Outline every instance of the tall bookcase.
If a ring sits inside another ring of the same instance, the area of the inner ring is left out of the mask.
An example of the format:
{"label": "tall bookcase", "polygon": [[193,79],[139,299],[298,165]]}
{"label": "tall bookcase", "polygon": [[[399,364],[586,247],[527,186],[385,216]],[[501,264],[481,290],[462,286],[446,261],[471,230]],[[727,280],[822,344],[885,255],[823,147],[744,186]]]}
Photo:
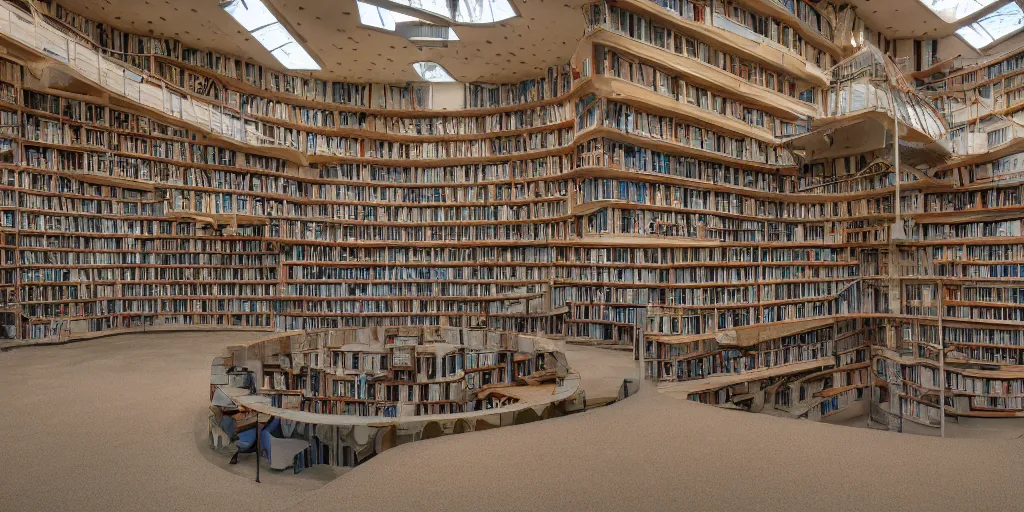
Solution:
{"label": "tall bookcase", "polygon": [[[226,328],[308,330],[394,326],[482,327],[635,345],[649,378],[670,381],[692,399],[818,419],[858,411],[933,424],[941,399],[954,417],[1024,415],[1016,395],[1022,321],[1016,287],[1021,271],[1021,104],[1018,53],[966,68],[936,67],[939,79],[912,81],[879,49],[855,13],[827,2],[616,0],[585,5],[587,29],[572,60],[516,84],[359,84],[294,75],[176,41],[121,32],[50,1],[0,3],[0,42],[8,51],[0,73],[0,318],[15,337],[36,338],[155,328]],[[450,105],[452,87],[462,87],[461,100]]]}

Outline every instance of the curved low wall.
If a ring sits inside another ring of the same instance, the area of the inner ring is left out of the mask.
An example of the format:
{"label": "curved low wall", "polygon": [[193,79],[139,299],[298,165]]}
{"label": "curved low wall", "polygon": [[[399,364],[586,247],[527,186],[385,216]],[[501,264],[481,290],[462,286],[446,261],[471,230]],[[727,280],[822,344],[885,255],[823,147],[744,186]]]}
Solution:
{"label": "curved low wall", "polygon": [[295,468],[295,472],[314,463],[353,466],[393,446],[424,439],[531,422],[582,410],[585,405],[578,375],[569,372],[560,341],[541,337],[485,330],[435,327],[382,327],[282,333],[227,348],[225,355],[214,359],[211,369],[210,445],[216,450],[234,442],[240,451],[253,451],[256,416],[271,433],[263,435],[260,452],[269,458],[273,469]]}

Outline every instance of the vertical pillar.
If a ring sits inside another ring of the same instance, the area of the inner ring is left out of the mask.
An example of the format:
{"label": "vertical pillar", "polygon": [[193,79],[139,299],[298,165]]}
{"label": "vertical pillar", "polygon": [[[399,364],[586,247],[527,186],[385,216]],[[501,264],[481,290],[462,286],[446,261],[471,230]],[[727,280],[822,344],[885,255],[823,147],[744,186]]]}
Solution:
{"label": "vertical pillar", "polygon": [[261,433],[259,413],[257,411],[256,418],[256,482],[260,484],[260,456],[261,450],[260,443]]}
{"label": "vertical pillar", "polygon": [[944,353],[945,352],[943,326],[943,299],[944,289],[941,279],[937,283],[938,305],[938,310],[937,314],[939,354],[939,387],[940,393],[939,397],[940,425],[940,437],[944,438],[945,430],[945,408],[944,410],[945,388]]}

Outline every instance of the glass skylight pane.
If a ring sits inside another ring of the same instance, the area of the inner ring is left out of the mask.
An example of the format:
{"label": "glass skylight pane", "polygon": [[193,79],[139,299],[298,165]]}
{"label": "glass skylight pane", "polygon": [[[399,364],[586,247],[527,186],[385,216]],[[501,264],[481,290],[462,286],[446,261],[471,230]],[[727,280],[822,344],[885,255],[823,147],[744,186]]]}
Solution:
{"label": "glass skylight pane", "polygon": [[1024,26],[1024,13],[1019,5],[1014,2],[1011,2],[994,12],[980,19],[977,23],[989,33],[993,40],[998,39],[1011,33]]}
{"label": "glass skylight pane", "polygon": [[412,64],[414,69],[423,80],[430,82],[454,82],[455,80],[442,66],[435,62],[417,62]]}
{"label": "glass skylight pane", "polygon": [[452,14],[448,6],[447,0],[388,0],[394,3],[418,9],[451,19],[452,18]]}
{"label": "glass skylight pane", "polygon": [[278,23],[272,25],[258,30],[251,34],[267,49],[271,51],[286,44],[296,42],[284,26]]}
{"label": "glass skylight pane", "polygon": [[266,7],[260,0],[233,0],[223,7],[240,24],[263,46],[279,61],[288,69],[317,70],[321,69],[318,64]]}
{"label": "glass skylight pane", "polygon": [[361,23],[365,25],[392,31],[394,30],[394,19],[385,20],[380,11],[391,12],[386,10],[381,9],[376,6],[357,1],[357,6],[359,13]]}
{"label": "glass skylight pane", "polygon": [[516,17],[517,15],[511,4],[510,4],[508,0],[490,0],[493,21],[495,22]]}
{"label": "glass skylight pane", "polygon": [[975,28],[977,24],[973,24],[961,28],[956,31],[956,33],[972,46],[975,48],[981,48],[992,42],[991,37],[986,33]]}
{"label": "glass skylight pane", "polygon": [[357,6],[359,10],[361,24],[391,31],[395,31],[395,24],[402,22],[424,21],[419,18],[373,5],[357,1]]}
{"label": "glass skylight pane", "polygon": [[270,12],[260,0],[235,0],[224,7],[225,11],[229,14],[248,31],[252,31],[258,28],[274,23],[278,21],[274,15]]}
{"label": "glass skylight pane", "polygon": [[942,20],[948,22],[953,22],[973,14],[983,8],[997,1],[998,0],[919,0],[938,16]]}
{"label": "glass skylight pane", "polygon": [[283,65],[289,69],[294,70],[320,70],[321,68],[311,56],[296,42],[291,42],[271,52],[274,57]]}
{"label": "glass skylight pane", "polygon": [[456,21],[464,23],[489,23],[493,21],[493,17],[489,0],[459,0],[456,16]]}
{"label": "glass skylight pane", "polygon": [[493,23],[518,16],[508,0],[459,0],[455,20],[462,23]]}
{"label": "glass skylight pane", "polygon": [[961,28],[955,32],[976,48],[981,48],[1024,27],[1024,13],[1015,2],[1009,2],[1004,6],[990,14],[967,26]]}

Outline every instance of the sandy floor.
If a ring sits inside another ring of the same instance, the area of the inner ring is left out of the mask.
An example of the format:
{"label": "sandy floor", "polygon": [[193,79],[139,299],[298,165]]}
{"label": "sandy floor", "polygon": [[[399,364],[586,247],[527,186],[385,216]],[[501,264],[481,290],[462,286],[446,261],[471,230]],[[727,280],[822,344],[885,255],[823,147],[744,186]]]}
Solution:
{"label": "sandy floor", "polygon": [[719,409],[677,400],[647,389],[623,402],[577,415],[542,422],[411,444],[379,456],[319,490],[289,511],[329,510],[346,511],[441,509],[454,512],[513,508],[519,510],[719,510],[723,511],[882,510],[1022,510],[1024,495],[1018,476],[1024,441],[949,440],[822,424]]}
{"label": "sandy floor", "polygon": [[[940,439],[821,424],[718,409],[673,399],[647,388],[622,403],[548,421],[409,444],[387,452],[324,486],[329,475],[264,474],[264,484],[252,482],[252,458],[228,472],[204,445],[209,360],[222,346],[248,336],[242,333],[212,335],[162,334],[109,338],[60,347],[24,349],[0,354],[0,511],[59,510],[63,512],[130,510],[345,510],[609,510],[1021,510],[1024,497],[1018,475],[1024,440]],[[577,353],[578,366],[600,365],[603,357],[616,357],[614,364],[629,370],[628,354]],[[610,376],[587,383],[597,390],[614,383]]]}
{"label": "sandy floor", "polygon": [[606,349],[586,346],[566,345],[565,350],[566,356],[571,368],[580,374],[581,386],[588,400],[592,402],[599,399],[609,397],[613,399],[618,396],[624,378],[629,377],[635,378],[639,377],[638,368],[638,363],[632,359],[632,352]]}
{"label": "sandy floor", "polygon": [[263,474],[265,484],[254,483],[254,459],[243,456],[233,470],[246,476],[236,475],[215,464],[223,459],[205,446],[210,361],[226,344],[252,338],[253,333],[166,333],[105,338],[63,346],[20,349],[0,354],[0,511],[54,510],[63,512],[169,510],[212,510],[243,505],[252,510],[262,501],[272,510],[281,510],[324,483],[313,477],[297,478],[290,474]]}

